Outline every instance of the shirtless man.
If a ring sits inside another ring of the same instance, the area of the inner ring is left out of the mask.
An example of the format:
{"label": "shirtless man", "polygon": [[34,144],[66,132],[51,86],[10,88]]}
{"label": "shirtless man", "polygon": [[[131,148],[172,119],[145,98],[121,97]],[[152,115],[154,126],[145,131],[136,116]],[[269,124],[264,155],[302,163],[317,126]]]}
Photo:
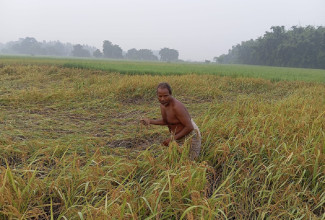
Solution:
{"label": "shirtless man", "polygon": [[[192,138],[191,141],[190,156],[192,160],[198,157],[200,152],[201,142],[201,136],[199,130],[197,126],[191,118],[186,108],[182,103],[172,96],[172,91],[170,85],[167,83],[160,83],[157,88],[157,94],[160,105],[161,112],[162,118],[157,120],[145,118],[139,121],[145,125],[151,125],[149,124],[158,125],[167,125],[171,134],[173,139],[179,144],[182,145],[186,138]],[[172,138],[167,138],[163,143],[163,145],[168,146]]]}

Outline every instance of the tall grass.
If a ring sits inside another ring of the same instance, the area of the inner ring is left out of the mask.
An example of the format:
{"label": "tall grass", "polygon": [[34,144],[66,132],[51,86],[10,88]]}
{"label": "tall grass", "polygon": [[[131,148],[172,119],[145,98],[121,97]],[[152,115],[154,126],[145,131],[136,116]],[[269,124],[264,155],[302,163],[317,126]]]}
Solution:
{"label": "tall grass", "polygon": [[[59,66],[14,64],[7,63],[0,68],[0,219],[200,219],[325,219],[325,174],[324,170],[325,132],[325,85],[321,83],[274,81],[262,79],[238,78],[196,74],[175,76],[155,75],[127,75],[87,69],[65,68]],[[170,82],[176,98],[184,102],[202,132],[202,151],[197,162],[188,159],[188,144],[180,148],[174,141],[168,148],[159,144],[168,136],[167,129],[162,127],[142,127],[137,121],[142,117],[161,117],[155,94],[156,85],[162,81]]]}

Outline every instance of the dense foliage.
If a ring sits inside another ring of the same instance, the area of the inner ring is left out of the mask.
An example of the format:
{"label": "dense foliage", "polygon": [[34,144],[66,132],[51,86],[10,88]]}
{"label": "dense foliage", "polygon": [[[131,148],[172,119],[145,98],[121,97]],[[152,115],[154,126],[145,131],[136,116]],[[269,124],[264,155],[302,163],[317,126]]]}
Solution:
{"label": "dense foliage", "polygon": [[106,40],[103,41],[103,47],[102,51],[94,47],[87,45],[83,45],[79,44],[73,45],[70,43],[61,43],[60,41],[38,42],[35,38],[31,37],[27,37],[25,38],[21,38],[17,41],[12,41],[5,44],[0,43],[0,54],[19,54],[37,56],[61,56],[68,57],[66,56],[83,57],[105,58],[114,59],[144,60],[149,61],[156,61],[160,58],[161,62],[162,61],[172,62],[179,61],[178,57],[179,55],[178,51],[174,49],[164,48],[159,51],[156,51],[156,56],[153,51],[148,49],[138,49],[133,48],[124,53],[123,49],[118,45],[114,44],[110,41]]}
{"label": "dense foliage", "polygon": [[158,59],[158,57],[154,55],[152,51],[147,49],[142,49],[138,50],[134,48],[133,48],[129,50],[125,56],[126,59],[135,60],[146,60],[157,61]]}
{"label": "dense foliage", "polygon": [[325,27],[315,27],[311,26],[301,27],[294,26],[289,30],[285,30],[284,26],[271,26],[271,32],[266,32],[263,37],[259,37],[258,39],[254,40],[245,41],[240,44],[233,46],[231,50],[229,50],[228,54],[215,57],[215,60],[220,63],[247,64],[259,65],[280,66],[293,67],[316,68],[325,69]]}
{"label": "dense foliage", "polygon": [[88,50],[84,49],[82,45],[78,44],[74,46],[73,45],[73,50],[72,52],[73,56],[80,57],[90,57],[90,52]]}
{"label": "dense foliage", "polygon": [[[15,41],[11,41],[5,44],[1,44],[0,47],[0,53],[5,54],[13,54],[36,55],[41,55],[62,56],[68,56],[72,55],[73,45],[70,43],[63,43],[59,41],[47,41],[49,42],[44,41],[40,42],[35,39],[36,38],[31,37],[27,37],[25,38],[20,38],[19,40]],[[92,48],[88,46],[83,46],[89,50]]]}
{"label": "dense foliage", "polygon": [[123,58],[123,52],[120,46],[119,45],[115,45],[111,42],[107,40],[106,39],[103,43],[103,56],[107,58],[112,58],[119,59]]}
{"label": "dense foliage", "polygon": [[159,55],[161,56],[161,60],[164,61],[170,62],[172,61],[176,61],[178,60],[179,52],[177,50],[166,48],[164,48],[159,51]]}

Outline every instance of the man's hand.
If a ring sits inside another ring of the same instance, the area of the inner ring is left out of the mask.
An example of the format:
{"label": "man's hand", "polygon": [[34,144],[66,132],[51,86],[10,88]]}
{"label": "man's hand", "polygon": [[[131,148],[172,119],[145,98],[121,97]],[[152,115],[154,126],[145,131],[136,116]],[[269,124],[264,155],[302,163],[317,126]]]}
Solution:
{"label": "man's hand", "polygon": [[146,118],[142,118],[144,119],[140,119],[140,123],[141,123],[146,126],[150,125],[150,119]]}
{"label": "man's hand", "polygon": [[164,146],[168,146],[171,140],[169,137],[167,140],[166,140],[162,143]]}

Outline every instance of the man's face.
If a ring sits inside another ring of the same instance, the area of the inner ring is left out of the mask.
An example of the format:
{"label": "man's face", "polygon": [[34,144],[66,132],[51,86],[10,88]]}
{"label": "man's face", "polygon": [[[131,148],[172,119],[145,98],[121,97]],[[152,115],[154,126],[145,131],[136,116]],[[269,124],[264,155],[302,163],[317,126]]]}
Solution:
{"label": "man's face", "polygon": [[161,104],[165,106],[168,106],[170,102],[172,97],[167,88],[158,88],[157,93],[158,99]]}

